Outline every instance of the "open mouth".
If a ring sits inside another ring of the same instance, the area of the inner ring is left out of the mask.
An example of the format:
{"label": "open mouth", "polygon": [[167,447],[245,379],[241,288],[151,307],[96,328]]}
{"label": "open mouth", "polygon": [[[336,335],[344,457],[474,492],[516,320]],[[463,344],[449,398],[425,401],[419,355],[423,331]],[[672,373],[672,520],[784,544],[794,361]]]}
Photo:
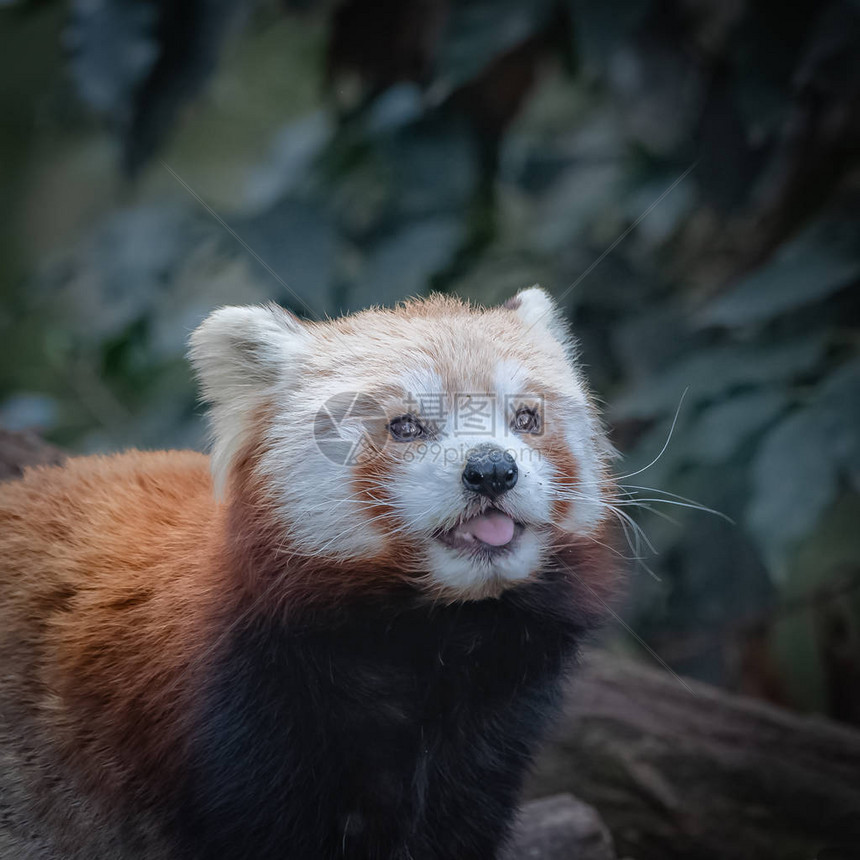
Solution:
{"label": "open mouth", "polygon": [[439,533],[436,537],[444,544],[452,548],[484,555],[493,555],[509,551],[515,544],[524,527],[507,514],[497,509],[489,509],[481,514],[465,520],[453,528]]}

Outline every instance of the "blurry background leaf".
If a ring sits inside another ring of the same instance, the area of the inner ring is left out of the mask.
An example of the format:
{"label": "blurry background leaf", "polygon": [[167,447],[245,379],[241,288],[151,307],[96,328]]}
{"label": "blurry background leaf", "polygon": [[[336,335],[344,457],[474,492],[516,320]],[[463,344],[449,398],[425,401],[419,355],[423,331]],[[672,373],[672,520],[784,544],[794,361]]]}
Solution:
{"label": "blurry background leaf", "polygon": [[390,305],[404,297],[421,294],[434,273],[439,272],[450,260],[463,237],[463,226],[457,218],[440,216],[411,222],[408,226],[382,239],[371,250],[360,277],[352,288],[346,308],[355,309],[378,303]]}
{"label": "blurry background leaf", "polygon": [[812,531],[824,510],[833,500],[836,494],[838,472],[825,417],[815,408],[804,408],[793,413],[776,427],[764,440],[755,462],[753,472],[753,493],[748,514],[751,527],[766,551],[785,551],[791,544]]}
{"label": "blurry background leaf", "polygon": [[500,55],[518,47],[545,27],[555,6],[554,0],[533,0],[527,4],[516,0],[465,0],[450,4],[447,22],[443,32],[437,56],[436,77],[444,83],[446,89],[452,89],[476,78]]}
{"label": "blurry background leaf", "polygon": [[568,0],[572,20],[576,50],[587,71],[593,74],[604,72],[613,52],[642,24],[653,5],[647,0],[624,0],[610,5],[591,2],[587,0]]}
{"label": "blurry background leaf", "polygon": [[784,313],[798,309],[827,297],[831,293],[851,286],[860,280],[860,251],[856,244],[857,234],[855,229],[843,231],[842,242],[834,241],[832,234],[839,228],[835,225],[827,225],[827,234],[817,224],[815,229],[783,246],[771,262],[749,275],[704,311],[702,320],[711,324],[732,326],[762,324]]}
{"label": "blurry background leaf", "polygon": [[829,445],[838,463],[846,470],[856,489],[860,490],[860,434],[857,429],[860,425],[860,360],[856,359],[841,366],[823,381],[816,399],[815,408],[820,411],[826,424],[829,435]]}
{"label": "blurry background leaf", "polygon": [[184,102],[197,94],[213,70],[226,31],[242,4],[237,0],[201,0],[195,3],[175,3],[170,0],[126,0],[96,3],[76,0],[66,39],[73,56],[72,67],[81,96],[93,107],[109,115],[122,130],[125,166],[133,173],[151,156],[173,124]]}
{"label": "blurry background leaf", "polygon": [[280,301],[303,315],[320,316],[332,311],[330,297],[336,257],[338,238],[333,218],[327,211],[313,201],[283,198],[272,207],[249,220],[237,222],[235,229],[265,263],[267,268],[254,263],[257,278],[270,282],[269,291]]}
{"label": "blurry background leaf", "polygon": [[630,394],[619,399],[613,407],[613,413],[620,417],[651,417],[671,411],[679,403],[681,395],[687,390],[688,402],[694,403],[730,393],[742,387],[778,381],[787,381],[814,368],[824,355],[826,344],[819,336],[810,336],[785,342],[765,345],[738,344],[702,348],[688,357],[676,361],[663,373],[655,376]]}
{"label": "blurry background leaf", "polygon": [[94,3],[89,0],[73,0],[64,42],[70,56],[69,67],[82,99],[96,110],[115,116],[118,120],[127,120],[127,111],[136,93],[152,70],[160,54],[157,36],[160,15],[157,5],[149,0],[128,0],[124,3]]}
{"label": "blurry background leaf", "polygon": [[785,410],[789,400],[783,392],[764,389],[757,389],[741,393],[703,409],[690,432],[690,437],[698,458],[705,463],[719,463],[728,461],[739,452],[741,446],[757,435]]}

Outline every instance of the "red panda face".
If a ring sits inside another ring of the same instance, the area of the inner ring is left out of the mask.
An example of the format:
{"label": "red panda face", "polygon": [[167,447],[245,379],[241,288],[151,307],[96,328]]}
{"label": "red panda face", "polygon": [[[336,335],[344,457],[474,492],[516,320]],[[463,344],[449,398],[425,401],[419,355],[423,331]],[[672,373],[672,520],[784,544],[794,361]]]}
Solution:
{"label": "red panda face", "polygon": [[[533,576],[563,544],[593,536],[604,524],[609,481],[605,464],[608,447],[578,371],[565,327],[546,293],[534,287],[520,293],[503,307],[480,310],[443,296],[408,303],[393,310],[371,310],[333,321],[306,324],[277,308],[225,308],[215,312],[192,336],[192,357],[212,408],[215,484],[229,495],[234,469],[253,468],[266,514],[277,522],[285,554],[351,568],[392,572],[443,600],[490,597]],[[248,447],[259,453],[253,461],[237,456]]]}

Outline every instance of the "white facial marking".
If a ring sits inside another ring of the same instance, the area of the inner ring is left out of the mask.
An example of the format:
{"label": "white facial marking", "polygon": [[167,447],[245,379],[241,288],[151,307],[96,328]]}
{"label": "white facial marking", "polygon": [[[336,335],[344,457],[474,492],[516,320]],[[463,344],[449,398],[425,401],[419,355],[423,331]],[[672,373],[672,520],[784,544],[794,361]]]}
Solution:
{"label": "white facial marking", "polygon": [[585,404],[573,408],[577,414],[568,424],[565,435],[569,447],[576,461],[578,473],[576,483],[573,489],[574,498],[570,513],[562,525],[565,531],[576,534],[589,534],[594,532],[604,519],[606,510],[601,498],[601,493],[605,480],[602,473],[602,463],[600,451],[598,446],[596,420]]}
{"label": "white facial marking", "polygon": [[428,566],[435,585],[448,593],[459,593],[472,597],[481,597],[497,593],[507,586],[527,579],[539,568],[543,553],[541,541],[533,531],[526,530],[516,540],[515,546],[509,551],[495,556],[490,560],[472,557],[435,542],[428,547]]}
{"label": "white facial marking", "polygon": [[[258,468],[266,477],[284,521],[288,523],[291,548],[303,555],[341,560],[373,559],[384,549],[385,541],[382,530],[375,527],[366,500],[360,497],[351,480],[352,464],[350,460],[341,461],[338,448],[321,450],[312,433],[319,410],[325,406],[324,400],[310,402],[302,411],[302,423],[297,428],[294,402],[289,399],[280,407],[292,415],[276,416],[267,432],[266,451]],[[359,442],[363,431],[355,420],[346,417],[337,425],[341,439]],[[346,444],[344,454],[350,453]]]}
{"label": "white facial marking", "polygon": [[[558,310],[544,291],[533,288],[518,294],[519,306],[510,311],[511,341],[486,339],[463,314],[411,324],[400,317],[371,318],[372,333],[325,323],[312,327],[275,308],[224,308],[211,315],[193,335],[191,356],[211,408],[214,441],[213,471],[218,489],[227,484],[237,453],[251,441],[259,448],[258,468],[275,518],[284,525],[284,546],[293,552],[320,560],[373,562],[389,554],[393,537],[406,541],[412,554],[408,563],[422,584],[452,600],[495,596],[505,588],[534,576],[550,554],[553,528],[577,537],[593,533],[606,517],[602,500],[606,445],[573,357],[573,345]],[[354,456],[369,437],[365,411],[343,411],[337,404],[367,386],[363,394],[401,389],[404,400],[378,403],[380,429],[367,456],[380,456],[379,486],[359,487]],[[471,451],[487,445],[509,454],[517,466],[515,485],[491,499],[466,486],[462,477]],[[510,423],[523,405],[566,425],[552,429],[555,445],[563,438],[576,465],[576,485],[562,488],[558,466],[542,453],[542,433],[514,432]],[[431,431],[428,437],[403,443],[385,435],[388,421],[410,413]],[[407,350],[412,338],[422,338],[427,331],[443,343],[465,343],[438,354]],[[560,400],[545,410],[541,392],[529,391],[529,380],[539,378]],[[572,501],[564,523],[553,522],[555,503],[563,492]],[[380,516],[374,497],[384,496],[394,514]],[[468,390],[489,372],[491,391]],[[386,357],[389,347],[401,357],[396,370]],[[451,390],[444,380],[461,378],[464,390]],[[399,334],[387,328],[396,318]],[[321,414],[337,420],[320,424]],[[456,336],[445,341],[452,325]]]}
{"label": "white facial marking", "polygon": [[[519,361],[499,361],[494,378],[496,390],[483,394],[476,392],[441,392],[441,379],[435,373],[407,374],[411,399],[420,404],[438,403],[440,393],[446,396],[447,408],[437,436],[391,453],[399,459],[391,489],[392,502],[412,536],[427,545],[427,567],[433,582],[444,590],[472,596],[497,592],[503,584],[525,580],[536,572],[546,552],[541,527],[550,524],[553,499],[552,491],[555,471],[528,434],[515,433],[510,426],[516,405],[524,398],[535,401],[535,393],[527,391],[526,370]],[[470,452],[481,445],[491,445],[511,454],[517,466],[517,484],[492,502],[492,506],[510,516],[517,524],[517,534],[509,546],[485,552],[479,547],[452,547],[442,542],[437,536],[481,512],[488,504],[463,487],[463,473]]]}

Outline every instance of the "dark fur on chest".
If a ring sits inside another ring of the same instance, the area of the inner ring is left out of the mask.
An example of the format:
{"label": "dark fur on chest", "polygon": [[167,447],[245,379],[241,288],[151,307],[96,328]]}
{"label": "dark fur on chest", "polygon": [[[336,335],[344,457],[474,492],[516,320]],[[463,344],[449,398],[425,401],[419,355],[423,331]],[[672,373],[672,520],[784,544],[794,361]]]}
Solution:
{"label": "dark fur on chest", "polygon": [[208,691],[191,740],[189,770],[176,824],[188,857],[202,858],[410,860],[492,858],[508,827],[532,750],[557,705],[562,677],[589,622],[577,608],[568,581],[550,576],[490,600],[447,606],[421,604],[408,594],[364,603],[293,622],[256,622],[238,630]]}

